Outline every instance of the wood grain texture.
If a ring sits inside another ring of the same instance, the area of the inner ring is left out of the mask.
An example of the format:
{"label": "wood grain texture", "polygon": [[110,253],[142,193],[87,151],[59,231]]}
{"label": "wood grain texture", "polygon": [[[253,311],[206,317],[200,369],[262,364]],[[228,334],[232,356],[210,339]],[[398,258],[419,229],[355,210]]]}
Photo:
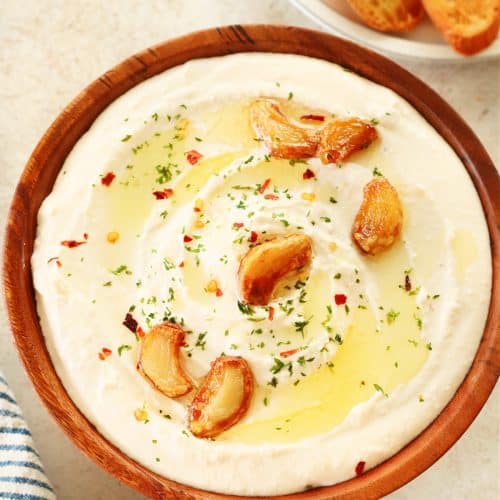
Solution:
{"label": "wood grain texture", "polygon": [[50,192],[56,177],[69,151],[107,105],[138,83],[167,69],[195,58],[216,56],[239,52],[270,52],[293,53],[324,59],[341,65],[373,81],[390,88],[411,103],[443,137],[460,157],[472,180],[480,197],[490,233],[493,263],[492,297],[485,331],[470,371],[452,400],[431,425],[396,455],[361,476],[339,484],[292,495],[276,497],[282,499],[368,499],[380,497],[398,488],[418,475],[438,459],[467,429],[486,401],[500,374],[500,242],[498,225],[500,218],[500,181],[493,163],[475,135],[457,114],[430,88],[396,64],[373,52],[329,35],[301,28],[260,25],[256,26],[241,26],[237,25],[201,31],[157,45],[131,57],[109,71],[82,91],[63,111],[44,135],[27,163],[16,190],[9,213],[4,252],[4,288],[10,322],[20,356],[39,396],[58,423],[79,448],[104,469],[133,488],[155,499],[235,499],[239,497],[210,493],[176,483],[151,472],[128,457],[101,436],[70,399],[56,373],[46,348],[36,312],[30,262],[36,230],[37,213],[42,201]]}

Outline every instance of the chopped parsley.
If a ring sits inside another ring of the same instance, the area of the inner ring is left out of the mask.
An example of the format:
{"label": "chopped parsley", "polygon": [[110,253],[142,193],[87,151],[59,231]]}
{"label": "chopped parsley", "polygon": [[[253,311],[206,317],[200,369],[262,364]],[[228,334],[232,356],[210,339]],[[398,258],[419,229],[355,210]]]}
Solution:
{"label": "chopped parsley", "polygon": [[272,379],[268,382],[268,386],[269,385],[273,387],[276,387],[278,385],[278,381],[276,377],[272,377]]}
{"label": "chopped parsley", "polygon": [[119,356],[121,356],[122,352],[124,351],[128,351],[132,349],[132,347],[131,346],[127,344],[122,344],[124,345],[120,345],[117,350]]}
{"label": "chopped parsley", "polygon": [[133,273],[129,270],[127,265],[122,264],[115,269],[114,270],[110,270],[111,273],[115,275],[119,275],[123,273],[129,275]]}
{"label": "chopped parsley", "polygon": [[166,271],[168,271],[174,268],[175,266],[175,265],[169,258],[165,257],[162,262],[163,262],[163,265]]}
{"label": "chopped parsley", "polygon": [[414,318],[417,324],[418,329],[422,331],[423,323],[422,319],[415,314],[414,313]]}
{"label": "chopped parsley", "polygon": [[391,309],[386,315],[387,323],[390,324],[394,323],[400,314],[400,312],[396,312],[395,310]]}
{"label": "chopped parsley", "polygon": [[172,173],[170,167],[170,165],[167,166],[159,164],[154,167],[159,175],[156,179],[157,184],[163,184],[171,180],[172,178]]}
{"label": "chopped parsley", "polygon": [[304,331],[305,327],[309,324],[312,318],[312,315],[309,319],[305,320],[296,321],[295,320],[294,325],[296,332],[301,333],[302,336],[304,336]]}
{"label": "chopped parsley", "polygon": [[276,374],[280,372],[285,365],[280,359],[276,358],[274,358],[274,363],[272,367],[270,369],[271,373]]}
{"label": "chopped parsley", "polygon": [[250,305],[240,301],[238,301],[238,307],[241,313],[244,314],[248,315],[252,315],[256,312],[255,311]]}
{"label": "chopped parsley", "polygon": [[199,347],[202,349],[200,350],[205,350],[206,345],[206,341],[205,338],[207,334],[207,332],[203,332],[199,334],[196,342],[195,347]]}
{"label": "chopped parsley", "polygon": [[379,384],[373,384],[373,386],[377,391],[382,393],[387,399],[388,395],[384,390]]}
{"label": "chopped parsley", "polygon": [[301,159],[297,160],[295,159],[291,159],[290,158],[289,163],[291,166],[295,166],[297,164],[308,164],[306,160]]}

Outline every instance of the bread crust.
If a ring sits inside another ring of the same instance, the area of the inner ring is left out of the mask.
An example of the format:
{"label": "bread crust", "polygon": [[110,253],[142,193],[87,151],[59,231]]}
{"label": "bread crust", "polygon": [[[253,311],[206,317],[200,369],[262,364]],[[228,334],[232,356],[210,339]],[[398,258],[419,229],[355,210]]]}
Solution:
{"label": "bread crust", "polygon": [[367,25],[377,30],[385,32],[407,32],[413,29],[419,23],[422,18],[424,11],[420,0],[386,0],[382,1],[372,0],[347,0],[352,8]]}
{"label": "bread crust", "polygon": [[[473,2],[461,0],[446,3],[441,0],[422,0],[425,10],[436,27],[456,51],[464,55],[474,55],[489,46],[497,38],[500,22],[500,0],[477,0]],[[477,22],[478,16],[484,22]],[[477,29],[473,30],[476,23]]]}

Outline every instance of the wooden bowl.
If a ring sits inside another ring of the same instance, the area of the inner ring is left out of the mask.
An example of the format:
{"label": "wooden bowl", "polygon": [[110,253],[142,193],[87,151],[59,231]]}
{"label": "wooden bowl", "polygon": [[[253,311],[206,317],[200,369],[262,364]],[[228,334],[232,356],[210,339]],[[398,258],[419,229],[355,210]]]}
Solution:
{"label": "wooden bowl", "polygon": [[491,303],[484,333],[471,369],[451,401],[431,425],[393,457],[363,475],[335,485],[277,498],[353,499],[378,498],[398,488],[418,475],[444,454],[471,424],[490,394],[500,373],[500,240],[497,226],[500,214],[500,182],[493,163],[475,135],[458,115],[436,93],[415,77],[388,59],[350,42],[322,33],[294,27],[236,25],[197,32],[157,45],[131,57],[106,73],[80,93],[61,113],[42,138],[25,167],[11,205],[6,233],[4,256],[4,288],[10,322],[20,356],[39,396],[58,423],[79,448],[104,469],[126,484],[152,498],[213,499],[242,498],[206,492],[174,482],[154,473],[134,461],[102,437],[71,400],[57,375],[46,348],[36,311],[30,264],[36,230],[37,213],[43,200],[49,193],[68,153],[100,113],[115,99],[140,82],[163,71],[192,59],[241,52],[273,52],[301,54],[337,63],[379,84],[389,87],[413,105],[443,137],[460,157],[479,194],[489,229],[492,248],[493,281]]}

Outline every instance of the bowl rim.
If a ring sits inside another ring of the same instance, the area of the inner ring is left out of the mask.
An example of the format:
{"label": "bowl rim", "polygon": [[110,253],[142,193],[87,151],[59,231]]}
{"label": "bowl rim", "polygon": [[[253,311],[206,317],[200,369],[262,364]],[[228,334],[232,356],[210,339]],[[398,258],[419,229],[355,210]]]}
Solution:
{"label": "bowl rim", "polygon": [[111,102],[137,84],[161,72],[190,60],[242,52],[267,52],[300,54],[332,62],[393,90],[411,104],[449,144],[462,161],[481,200],[490,236],[493,275],[489,311],[483,335],[470,370],[452,399],[431,424],[396,454],[364,474],[343,482],[303,492],[273,497],[281,500],[305,498],[326,499],[332,498],[353,499],[381,497],[400,487],[428,468],[454,444],[472,422],[488,398],[500,374],[500,238],[497,222],[500,218],[500,180],[494,165],[480,141],[457,113],[435,92],[416,77],[386,57],[346,40],[321,32],[297,27],[270,25],[231,25],[194,32],[163,42],[131,56],[108,71],[84,89],[63,110],[44,134],[25,166],[11,204],[5,233],[3,275],[4,294],[11,328],[19,355],[32,384],[45,406],[61,428],[82,451],[102,468],[129,486],[153,498],[236,499],[243,497],[205,491],[164,478],[136,462],[104,438],[70,398],[56,372],[46,347],[36,309],[30,262],[36,230],[37,215],[41,202],[49,193],[68,153],[97,117]]}

